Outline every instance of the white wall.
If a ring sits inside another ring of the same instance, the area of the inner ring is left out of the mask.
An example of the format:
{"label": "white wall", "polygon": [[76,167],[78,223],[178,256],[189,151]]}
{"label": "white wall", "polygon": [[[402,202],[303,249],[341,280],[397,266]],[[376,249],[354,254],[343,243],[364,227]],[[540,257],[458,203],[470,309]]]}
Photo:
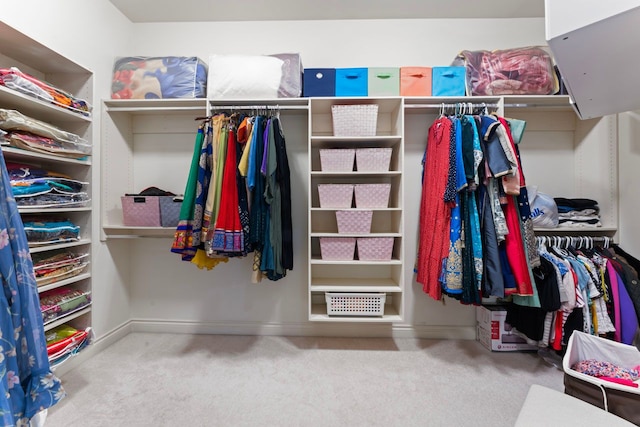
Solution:
{"label": "white wall", "polygon": [[460,50],[493,49],[527,46],[533,44],[546,44],[544,36],[544,20],[539,17],[518,19],[356,20],[322,21],[219,22],[203,23],[135,24],[131,54],[148,55],[194,54],[205,60],[212,54],[242,53],[247,54],[266,54],[284,52],[299,52],[306,68],[323,67],[439,65],[449,65]]}
{"label": "white wall", "polygon": [[90,70],[94,73],[94,81],[93,164],[93,196],[94,218],[92,226],[93,244],[92,272],[93,276],[92,288],[94,303],[92,314],[92,322],[97,336],[102,336],[128,320],[130,316],[128,280],[128,258],[122,244],[111,254],[106,245],[99,243],[100,181],[100,100],[110,95],[111,72],[114,56],[130,49],[132,25],[108,0],[58,0],[54,1],[38,0],[9,1],[0,8],[0,19],[33,39]]}
{"label": "white wall", "polygon": [[640,110],[619,114],[619,190],[620,212],[620,230],[618,234],[621,247],[627,252],[640,259],[640,223],[637,216],[640,211],[640,198],[637,185],[640,181]]}

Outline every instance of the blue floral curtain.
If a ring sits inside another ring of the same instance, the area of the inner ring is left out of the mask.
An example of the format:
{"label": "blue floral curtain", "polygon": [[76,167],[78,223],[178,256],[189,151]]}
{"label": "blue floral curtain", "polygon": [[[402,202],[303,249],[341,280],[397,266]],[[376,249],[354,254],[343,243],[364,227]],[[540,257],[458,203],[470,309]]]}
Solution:
{"label": "blue floral curtain", "polygon": [[0,150],[0,165],[2,182],[0,186],[0,273],[3,291],[0,296],[0,418],[4,426],[27,426],[30,420],[35,414],[56,404],[65,394],[60,382],[51,372],[47,354],[45,337],[37,287],[31,258],[22,221],[13,196],[4,157]]}

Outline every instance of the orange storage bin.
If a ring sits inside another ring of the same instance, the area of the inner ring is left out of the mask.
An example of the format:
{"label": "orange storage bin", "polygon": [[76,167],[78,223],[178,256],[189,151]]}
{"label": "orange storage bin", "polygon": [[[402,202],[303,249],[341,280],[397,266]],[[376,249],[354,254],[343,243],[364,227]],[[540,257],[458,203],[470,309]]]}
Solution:
{"label": "orange storage bin", "polygon": [[400,96],[431,96],[432,86],[432,69],[429,67],[402,67],[400,70]]}

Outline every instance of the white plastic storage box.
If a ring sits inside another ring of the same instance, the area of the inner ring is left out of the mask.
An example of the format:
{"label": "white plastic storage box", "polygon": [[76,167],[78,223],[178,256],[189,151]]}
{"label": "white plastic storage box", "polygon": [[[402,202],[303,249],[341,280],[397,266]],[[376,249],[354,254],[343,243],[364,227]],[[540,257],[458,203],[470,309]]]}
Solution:
{"label": "white plastic storage box", "polygon": [[355,149],[343,148],[339,148],[335,149],[319,149],[320,156],[321,168],[322,172],[352,172],[354,163]]}
{"label": "white plastic storage box", "polygon": [[390,261],[392,257],[394,238],[392,237],[359,237],[357,240],[357,245],[358,259],[362,261]]}
{"label": "white plastic storage box", "polygon": [[353,184],[318,184],[318,188],[320,207],[323,208],[351,208],[353,199]]}
{"label": "white plastic storage box", "polygon": [[327,306],[327,315],[354,316],[383,316],[386,294],[382,293],[333,293],[327,292],[325,295]]}
{"label": "white plastic storage box", "polygon": [[573,369],[577,363],[591,359],[601,362],[608,362],[621,368],[634,369],[640,365],[640,351],[635,347],[595,336],[578,331],[574,331],[569,339],[566,352],[563,358],[563,364],[565,393],[612,413],[635,424],[640,426],[640,389],[625,385],[603,380],[597,377],[581,373]]}
{"label": "white plastic storage box", "polygon": [[364,105],[332,105],[333,132],[334,136],[359,137],[376,136],[378,105],[374,104],[366,104]]}
{"label": "white plastic storage box", "polygon": [[360,172],[385,172],[389,171],[392,152],[392,148],[358,148],[355,150],[356,164],[356,169]]}
{"label": "white plastic storage box", "polygon": [[149,227],[161,227],[159,196],[122,196],[121,200],[123,212],[123,224],[126,226]]}
{"label": "white plastic storage box", "polygon": [[389,205],[389,198],[391,185],[387,183],[380,183],[378,184],[355,184],[355,206],[358,208],[387,208]]}
{"label": "white plastic storage box", "polygon": [[370,233],[373,213],[371,210],[337,210],[336,215],[338,233]]}
{"label": "white plastic storage box", "polygon": [[350,261],[354,259],[356,240],[355,238],[343,237],[320,237],[320,243],[321,257],[323,260],[342,261]]}

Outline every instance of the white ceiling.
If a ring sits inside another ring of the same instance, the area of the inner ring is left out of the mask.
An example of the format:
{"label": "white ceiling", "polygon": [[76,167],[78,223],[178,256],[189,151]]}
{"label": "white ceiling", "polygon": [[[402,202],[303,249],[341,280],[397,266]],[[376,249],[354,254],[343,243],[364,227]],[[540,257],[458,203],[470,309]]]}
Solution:
{"label": "white ceiling", "polygon": [[239,0],[110,0],[119,10],[133,22],[189,22],[234,21],[303,20],[374,19],[394,19],[495,18],[521,18],[544,17],[544,0]]}

